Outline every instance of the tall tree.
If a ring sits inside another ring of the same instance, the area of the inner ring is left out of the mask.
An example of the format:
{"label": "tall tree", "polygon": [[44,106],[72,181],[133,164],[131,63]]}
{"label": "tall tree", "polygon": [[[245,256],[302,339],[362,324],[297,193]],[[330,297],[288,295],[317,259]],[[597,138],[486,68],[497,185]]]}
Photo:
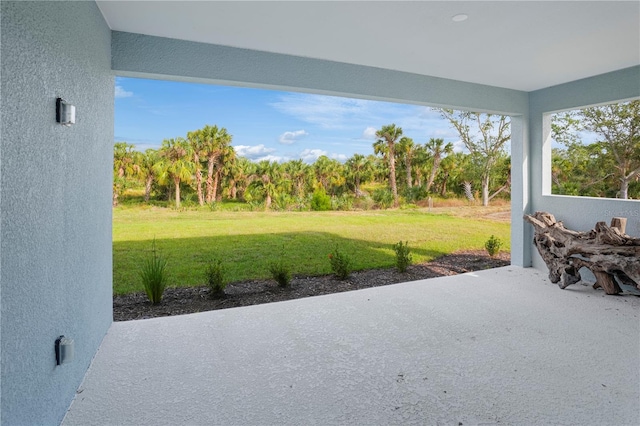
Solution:
{"label": "tall tree", "polygon": [[311,167],[300,159],[289,161],[283,165],[284,172],[286,173],[293,186],[293,196],[301,197],[305,195],[306,191],[313,176]]}
{"label": "tall tree", "polygon": [[235,200],[240,196],[242,197],[248,186],[251,182],[251,177],[254,172],[255,167],[255,163],[253,163],[244,157],[237,157],[232,166],[228,175],[227,189],[229,194],[229,198]]}
{"label": "tall tree", "polygon": [[323,156],[318,157],[313,166],[318,184],[328,193],[334,195],[339,187],[344,184],[344,176],[342,164],[336,160],[323,155]]}
{"label": "tall tree", "polygon": [[479,163],[481,168],[482,206],[488,206],[490,198],[489,188],[492,169],[504,151],[504,147],[510,139],[510,121],[508,116],[497,116],[490,114],[462,111],[455,111],[441,108],[440,112],[443,118],[447,119],[458,132],[462,141],[466,147]]}
{"label": "tall tree", "polygon": [[217,196],[218,183],[222,174],[221,170],[224,156],[231,142],[232,138],[225,128],[218,128],[217,125],[212,126],[207,125],[199,131],[202,139],[203,153],[207,160],[206,201],[208,203],[214,201]]}
{"label": "tall tree", "polygon": [[232,137],[225,128],[221,128],[218,137],[218,146],[219,151],[214,166],[215,169],[211,196],[210,194],[211,201],[219,199],[218,191],[223,175],[229,170],[228,165],[234,163],[236,156],[235,150],[231,145]]}
{"label": "tall tree", "polygon": [[424,145],[418,144],[416,147],[414,155],[412,161],[412,166],[414,170],[415,178],[414,182],[416,186],[423,186],[423,178],[430,170],[431,158],[430,154]]}
{"label": "tall tree", "polygon": [[160,158],[157,150],[153,149],[148,149],[143,153],[137,153],[136,162],[139,166],[140,170],[140,174],[145,186],[145,191],[144,200],[147,204],[149,201],[153,182],[156,177],[155,165],[160,161]]}
{"label": "tall tree", "polygon": [[[393,207],[398,207],[399,203],[396,179],[395,154],[395,145],[402,136],[402,128],[398,127],[394,124],[384,125],[381,129],[376,131],[376,136],[378,139],[374,145],[374,152],[383,154],[385,157],[389,166],[389,182],[394,199]],[[386,150],[382,149],[383,144],[386,144]]]}
{"label": "tall tree", "polygon": [[569,145],[566,149],[558,148],[552,148],[552,193],[563,195],[616,198],[619,187],[614,171],[615,165],[612,158],[606,155],[606,148],[604,143],[600,142],[587,145],[583,145],[579,143]]}
{"label": "tall tree", "polygon": [[470,180],[468,176],[469,164],[471,160],[470,155],[461,152],[457,152],[444,157],[440,164],[443,173],[440,182],[440,193],[442,197],[446,196],[448,186],[454,188],[453,192],[458,195],[462,195],[463,182]]}
{"label": "tall tree", "polygon": [[356,153],[345,162],[347,176],[353,183],[355,196],[359,198],[362,194],[360,187],[361,183],[371,178],[373,174],[373,166],[370,158],[364,156]]}
{"label": "tall tree", "polygon": [[199,205],[204,205],[204,197],[202,185],[203,184],[202,171],[201,156],[206,155],[205,146],[205,135],[203,129],[187,132],[187,139],[191,146],[195,171],[196,187]]}
{"label": "tall tree", "polygon": [[271,206],[273,198],[277,195],[281,177],[282,177],[282,171],[280,166],[281,165],[274,161],[264,160],[257,163],[253,181],[252,181],[251,185],[263,194],[265,198],[265,210],[268,210]]}
{"label": "tall tree", "polygon": [[135,160],[135,156],[134,145],[123,142],[116,142],[114,145],[114,158],[113,162],[114,168],[114,175],[112,200],[112,204],[114,207],[118,205],[118,199],[121,192],[127,184],[127,178],[137,175],[139,170]]}
{"label": "tall tree", "polygon": [[406,137],[402,137],[397,145],[397,153],[403,161],[406,175],[406,185],[409,189],[413,186],[412,171],[412,161],[416,154],[416,149],[417,147],[412,138]]}
{"label": "tall tree", "polygon": [[435,179],[436,175],[439,170],[443,155],[450,155],[453,151],[453,144],[449,143],[445,144],[443,139],[437,139],[431,138],[425,145],[425,147],[429,152],[432,159],[432,164],[430,174],[426,186],[426,191],[429,191]]}
{"label": "tall tree", "polygon": [[592,132],[599,136],[605,150],[603,155],[611,158],[615,175],[618,180],[619,188],[618,194],[621,199],[628,199],[629,183],[640,178],[640,99],[627,102],[623,102],[588,108],[563,114],[557,117],[552,124],[553,137],[556,141],[569,145],[579,143],[579,132],[584,131]]}
{"label": "tall tree", "polygon": [[176,138],[174,139],[167,139],[163,140],[159,153],[161,160],[156,165],[156,172],[161,183],[172,180],[175,187],[175,198],[176,208],[180,208],[180,183],[190,181],[195,170],[194,164],[192,160],[192,152],[190,144],[182,138]]}

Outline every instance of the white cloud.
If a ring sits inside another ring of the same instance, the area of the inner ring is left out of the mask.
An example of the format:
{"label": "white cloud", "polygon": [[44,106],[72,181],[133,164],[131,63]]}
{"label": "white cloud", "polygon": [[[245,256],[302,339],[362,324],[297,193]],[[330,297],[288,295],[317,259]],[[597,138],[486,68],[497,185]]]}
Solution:
{"label": "white cloud", "polygon": [[463,141],[462,140],[458,140],[453,142],[453,151],[456,152],[464,152],[468,153],[469,152],[466,147]]}
{"label": "white cloud", "polygon": [[258,162],[263,161],[263,160],[279,162],[279,163],[288,161],[290,159],[287,157],[272,155],[267,155],[256,159],[251,161]]}
{"label": "white cloud", "polygon": [[365,117],[369,116],[369,110],[376,103],[371,101],[320,95],[298,94],[297,93],[283,95],[279,101],[271,105],[280,112],[294,117],[305,122],[327,129],[338,129],[352,126],[354,123],[358,123]]}
{"label": "white cloud", "polygon": [[272,148],[268,148],[263,144],[259,145],[252,146],[242,145],[234,146],[237,155],[241,156],[253,161],[259,161],[267,158],[272,156],[268,155],[272,153],[276,150]]}
{"label": "white cloud", "polygon": [[426,106],[328,96],[296,93],[288,93],[281,96],[279,100],[270,106],[282,113],[307,123],[311,126],[317,126],[323,129],[338,130],[350,132],[352,140],[362,140],[369,141],[375,139],[375,131],[385,125],[393,123],[402,128],[405,136],[413,138],[416,143],[425,143],[432,137],[442,137],[449,139],[459,137],[447,120],[442,118],[438,110]]}
{"label": "white cloud", "polygon": [[327,152],[323,150],[317,149],[304,149],[300,154],[300,158],[307,163],[312,163],[316,161],[320,156],[326,156]]}
{"label": "white cloud", "polygon": [[362,139],[376,139],[376,135],[377,129],[373,127],[369,126],[363,131],[362,135]]}
{"label": "white cloud", "polygon": [[345,154],[338,154],[334,153],[330,155],[330,158],[337,160],[341,162],[345,162],[348,158]]}
{"label": "white cloud", "polygon": [[127,91],[121,86],[116,84],[115,89],[115,98],[125,98],[133,96],[133,92]]}
{"label": "white cloud", "polygon": [[308,135],[308,133],[304,130],[298,130],[293,132],[289,131],[288,131],[279,136],[279,141],[280,143],[289,145],[294,143],[298,140]]}

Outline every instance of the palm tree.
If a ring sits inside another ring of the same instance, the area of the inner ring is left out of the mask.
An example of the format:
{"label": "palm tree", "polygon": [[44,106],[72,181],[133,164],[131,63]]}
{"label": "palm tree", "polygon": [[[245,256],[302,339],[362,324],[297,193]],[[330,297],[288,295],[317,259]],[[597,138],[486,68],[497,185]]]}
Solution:
{"label": "palm tree", "polygon": [[344,177],[343,166],[338,160],[327,158],[329,157],[323,155],[319,157],[313,165],[315,176],[320,186],[328,193],[335,195],[336,190],[345,183]]}
{"label": "palm tree", "polygon": [[345,165],[347,169],[348,177],[353,180],[355,196],[359,197],[363,194],[359,187],[363,180],[370,179],[373,174],[373,166],[369,158],[357,153],[346,161]]}
{"label": "palm tree", "polygon": [[204,205],[204,197],[202,187],[202,165],[200,160],[200,156],[205,154],[204,132],[202,128],[198,130],[192,131],[187,133],[187,137],[193,153],[193,161],[195,168],[195,172],[196,186],[199,205]]}
{"label": "palm tree", "polygon": [[457,193],[461,190],[464,180],[469,181],[472,173],[470,169],[472,169],[471,164],[471,155],[460,152],[445,156],[439,165],[443,172],[440,184],[440,195],[445,196],[447,192],[447,186],[451,183],[453,188],[457,188]]}
{"label": "palm tree", "polygon": [[200,130],[202,139],[203,154],[207,159],[208,171],[206,185],[206,202],[209,203],[216,199],[217,193],[218,182],[222,173],[215,169],[221,169],[221,158],[225,152],[226,147],[230,145],[232,138],[227,132],[226,128],[218,128],[216,125],[212,126],[207,125]]}
{"label": "palm tree", "polygon": [[451,143],[444,144],[444,140],[431,138],[425,145],[426,149],[430,152],[433,162],[429,178],[426,187],[426,191],[429,191],[435,179],[437,173],[439,169],[443,154],[450,155],[453,151],[453,144]]}
{"label": "palm tree", "polygon": [[[395,145],[402,135],[402,129],[393,124],[383,126],[380,130],[376,131],[376,136],[378,139],[374,145],[374,152],[380,152],[384,154],[389,165],[389,180],[394,200],[394,207],[398,207],[399,203],[395,172]],[[386,142],[386,153],[379,147]]]}
{"label": "palm tree", "polygon": [[221,190],[218,194],[218,189],[222,183],[223,177],[229,174],[232,166],[236,159],[236,153],[234,148],[229,144],[231,140],[231,136],[227,134],[225,129],[221,129],[222,136],[220,148],[220,155],[218,155],[215,167],[213,186],[213,192],[211,195],[211,200],[218,200],[221,196]]}
{"label": "palm tree", "polygon": [[278,187],[280,183],[281,175],[281,167],[276,161],[272,162],[268,160],[264,160],[257,163],[254,175],[254,179],[251,184],[254,187],[261,191],[265,197],[265,211],[270,208],[273,198],[277,195]]}
{"label": "palm tree", "polygon": [[171,179],[175,187],[175,198],[176,208],[180,208],[180,183],[190,181],[195,170],[195,166],[191,159],[193,154],[190,144],[182,138],[176,138],[174,139],[165,139],[162,143],[159,154],[160,160],[155,167],[159,182],[164,183]]}
{"label": "palm tree", "polygon": [[135,156],[134,145],[123,142],[116,142],[114,145],[114,170],[113,193],[112,205],[117,207],[119,194],[127,183],[126,178],[138,174],[138,167],[134,160]]}
{"label": "palm tree", "polygon": [[227,184],[228,198],[236,200],[239,192],[241,197],[251,181],[251,176],[253,173],[256,165],[244,157],[237,157],[230,167],[227,176]]}
{"label": "palm tree", "polygon": [[305,195],[307,186],[312,177],[312,171],[310,166],[305,163],[301,159],[289,161],[283,165],[284,170],[293,186],[293,196],[301,197]]}
{"label": "palm tree", "polygon": [[427,171],[431,158],[429,153],[424,145],[418,144],[416,147],[412,161],[412,165],[415,175],[415,186],[422,186],[423,182],[423,176]]}
{"label": "palm tree", "polygon": [[406,174],[406,184],[408,188],[412,188],[412,161],[416,153],[417,147],[412,139],[408,137],[402,137],[398,143],[397,148],[397,152],[403,160]]}
{"label": "palm tree", "polygon": [[158,151],[154,149],[148,149],[143,153],[137,153],[136,162],[139,166],[141,178],[144,180],[145,186],[144,202],[148,203],[150,199],[150,195],[153,182],[156,177],[155,164],[159,162],[160,159]]}

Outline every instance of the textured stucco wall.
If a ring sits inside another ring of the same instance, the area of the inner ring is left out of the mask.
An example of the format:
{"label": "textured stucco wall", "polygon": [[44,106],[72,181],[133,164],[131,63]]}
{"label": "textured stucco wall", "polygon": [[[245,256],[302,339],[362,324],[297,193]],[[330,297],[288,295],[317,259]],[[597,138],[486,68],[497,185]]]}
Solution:
{"label": "textured stucco wall", "polygon": [[[587,231],[593,228],[597,221],[609,221],[613,216],[628,217],[627,233],[640,238],[640,201],[590,198],[549,195],[550,183],[550,162],[542,160],[546,157],[550,160],[549,131],[549,122],[543,118],[546,113],[624,100],[640,96],[640,66],[626,69],[530,93],[531,177],[531,211],[550,211],[569,228],[581,231]],[[546,270],[546,265],[534,249],[533,263],[535,267]]]}
{"label": "textured stucco wall", "polygon": [[[1,284],[1,423],[9,425],[32,424],[56,424],[61,421],[112,319],[111,222],[111,199],[114,83],[110,63],[110,32],[94,2],[21,2],[1,1],[1,62],[2,82],[1,115],[2,131],[0,184],[1,204],[0,258]],[[75,358],[71,364],[56,366],[53,341],[63,334],[75,339]],[[68,128],[55,123],[55,100],[59,95],[77,107],[77,124]]]}

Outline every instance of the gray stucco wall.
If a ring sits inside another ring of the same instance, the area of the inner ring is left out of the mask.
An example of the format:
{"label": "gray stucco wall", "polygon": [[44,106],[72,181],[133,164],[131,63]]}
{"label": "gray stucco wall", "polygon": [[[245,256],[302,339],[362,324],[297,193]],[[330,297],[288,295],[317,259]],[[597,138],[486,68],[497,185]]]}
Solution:
{"label": "gray stucco wall", "polygon": [[[110,63],[110,32],[94,2],[23,2],[1,1],[1,69],[2,73],[0,175],[1,366],[1,423],[8,425],[35,424],[58,424],[62,419],[101,341],[112,321],[111,210],[114,83]],[[62,334],[75,339],[75,358],[72,363],[56,367],[54,341]],[[55,123],[55,97],[62,97],[77,107],[76,124],[68,128]]]}
{"label": "gray stucco wall", "polygon": [[[549,121],[544,119],[546,113],[624,100],[640,96],[640,66],[626,69],[537,91],[530,93],[530,133],[531,149],[531,211],[547,211],[552,213],[569,228],[580,231],[589,231],[599,221],[608,221],[615,216],[628,217],[627,234],[640,238],[640,200],[622,200],[550,195],[550,170]],[[546,265],[534,249],[533,266],[546,271]],[[529,239],[528,245],[533,245]]]}

